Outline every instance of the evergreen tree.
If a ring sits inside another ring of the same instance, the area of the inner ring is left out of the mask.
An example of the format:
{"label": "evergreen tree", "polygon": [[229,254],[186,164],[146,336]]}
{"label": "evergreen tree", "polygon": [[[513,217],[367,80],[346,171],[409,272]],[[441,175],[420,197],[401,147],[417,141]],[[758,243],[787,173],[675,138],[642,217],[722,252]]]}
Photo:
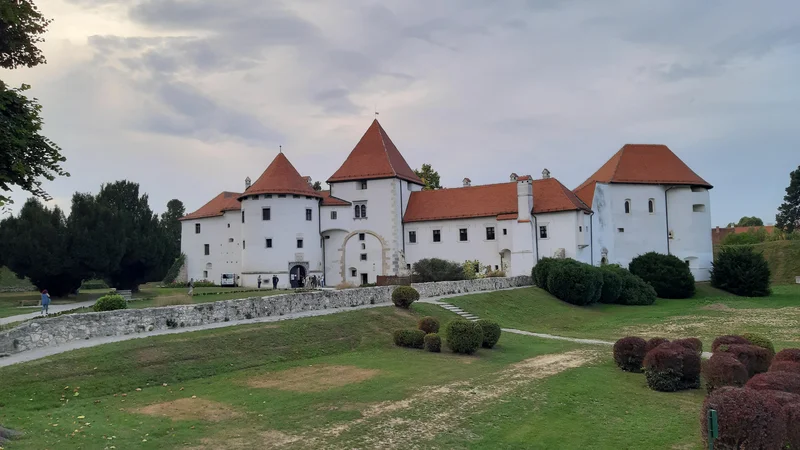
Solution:
{"label": "evergreen tree", "polygon": [[790,183],[786,190],[786,194],[784,197],[784,202],[779,208],[779,212],[776,216],[776,226],[788,233],[800,228],[800,166],[790,174]]}
{"label": "evergreen tree", "polygon": [[441,189],[440,181],[440,177],[437,171],[433,170],[431,164],[423,164],[421,169],[417,170],[417,169],[414,170],[415,174],[423,181],[424,185],[423,190],[432,190]]}
{"label": "evergreen tree", "polygon": [[177,199],[172,199],[167,204],[167,210],[161,215],[160,222],[161,229],[167,244],[167,250],[161,267],[155,277],[159,279],[163,278],[169,268],[175,260],[180,255],[181,227],[180,218],[185,215],[185,208],[182,202]]}
{"label": "evergreen tree", "polygon": [[315,181],[312,186],[315,191],[320,191],[322,190],[322,186],[320,181]]}

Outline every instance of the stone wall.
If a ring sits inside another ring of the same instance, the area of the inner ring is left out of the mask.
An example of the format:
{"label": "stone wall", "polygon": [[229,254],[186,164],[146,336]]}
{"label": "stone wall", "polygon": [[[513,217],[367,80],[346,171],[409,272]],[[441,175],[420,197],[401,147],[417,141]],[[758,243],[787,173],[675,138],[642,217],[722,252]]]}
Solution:
{"label": "stone wall", "polygon": [[469,280],[442,282],[416,283],[410,285],[419,292],[421,298],[425,298],[464,293],[464,294],[485,291],[490,291],[532,285],[532,281],[530,276],[516,276],[518,277],[490,278],[485,278]]}

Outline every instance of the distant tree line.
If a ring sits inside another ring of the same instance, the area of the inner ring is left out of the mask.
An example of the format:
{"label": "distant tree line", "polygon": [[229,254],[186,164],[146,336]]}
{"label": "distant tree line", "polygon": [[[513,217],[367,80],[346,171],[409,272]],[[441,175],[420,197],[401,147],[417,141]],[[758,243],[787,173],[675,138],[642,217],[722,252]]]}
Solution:
{"label": "distant tree line", "polygon": [[161,279],[180,252],[180,218],[186,213],[182,202],[178,200],[168,202],[166,211],[159,218],[150,208],[147,194],[140,194],[138,184],[127,181],[118,181],[102,186],[98,194],[77,193],[73,195],[70,213],[67,217],[59,207],[47,208],[36,198],[29,199],[16,217],[8,217],[0,222],[0,266],[6,265],[20,277],[27,277],[39,289],[47,289],[53,296],[64,296],[76,291],[85,279],[101,278],[114,288],[138,290],[138,285],[148,281]]}

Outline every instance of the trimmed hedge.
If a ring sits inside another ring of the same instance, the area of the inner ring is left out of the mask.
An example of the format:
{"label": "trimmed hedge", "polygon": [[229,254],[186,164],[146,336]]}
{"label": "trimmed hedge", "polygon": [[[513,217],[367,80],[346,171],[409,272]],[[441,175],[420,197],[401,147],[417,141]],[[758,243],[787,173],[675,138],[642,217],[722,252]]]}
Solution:
{"label": "trimmed hedge", "polygon": [[654,288],[658,297],[671,299],[690,298],[695,294],[695,280],[687,264],[675,256],[662,254],[654,252],[648,252],[633,259],[629,265],[629,269],[631,273],[640,277]]}
{"label": "trimmed hedge", "polygon": [[623,287],[617,303],[624,305],[651,305],[656,301],[657,295],[654,288],[639,277],[625,270],[623,277]]}
{"label": "trimmed hedge", "polygon": [[600,269],[574,260],[565,259],[554,264],[549,270],[547,285],[548,291],[556,297],[566,302],[579,306],[589,305],[598,301],[602,292],[603,278]]}
{"label": "trimmed hedge", "polygon": [[413,264],[413,282],[427,282],[450,281],[465,280],[465,275],[462,265],[456,262],[444,260],[437,258],[428,258],[420,260]]}
{"label": "trimmed hedge", "polygon": [[703,375],[705,380],[707,393],[711,394],[715,390],[724,386],[743,387],[748,380],[748,372],[746,366],[733,356],[727,353],[714,353],[703,368]]}
{"label": "trimmed hedge", "polygon": [[603,281],[600,299],[599,298],[600,303],[609,304],[614,304],[618,302],[624,286],[623,277],[619,272],[622,269],[615,266],[608,265],[600,268],[600,272],[602,276]]}
{"label": "trimmed hedge", "polygon": [[788,372],[793,373],[800,374],[800,364],[792,361],[776,361],[774,358],[773,361],[769,368],[768,372]]}
{"label": "trimmed hedge", "polygon": [[392,295],[392,300],[395,306],[402,308],[408,309],[413,302],[419,300],[419,294],[417,290],[409,286],[398,286],[393,290]]}
{"label": "trimmed hedge", "polygon": [[726,345],[743,344],[748,345],[753,344],[742,336],[732,335],[724,335],[718,337],[713,341],[712,346],[712,352],[716,352],[720,345]]}
{"label": "trimmed hedge", "polygon": [[100,297],[93,306],[93,310],[96,312],[118,310],[127,308],[127,302],[121,295],[113,294]]}
{"label": "trimmed hedge", "polygon": [[679,339],[672,342],[683,346],[692,350],[701,355],[703,351],[703,345],[701,340],[697,338],[686,338],[682,339]]}
{"label": "trimmed hedge", "polygon": [[755,251],[749,246],[723,246],[722,250],[717,254],[712,264],[711,277],[711,285],[739,296],[758,297],[764,297],[770,295],[770,270],[767,262],[763,255]]}
{"label": "trimmed hedge", "polygon": [[667,343],[657,347],[646,354],[643,364],[648,385],[652,389],[657,391],[670,392],[681,390],[700,388],[701,359],[699,355],[694,351],[679,344]]}
{"label": "trimmed hedge", "polygon": [[480,319],[475,322],[481,329],[483,335],[481,347],[489,349],[493,348],[498,341],[501,335],[501,328],[498,323],[484,319]]}
{"label": "trimmed hedge", "polygon": [[438,333],[440,327],[440,323],[438,319],[431,316],[427,316],[420,319],[418,323],[418,328],[428,334],[434,333]]}
{"label": "trimmed hedge", "polygon": [[741,336],[748,341],[753,345],[761,347],[766,349],[770,351],[774,356],[775,352],[775,348],[771,340],[761,335],[754,333],[746,333]]}
{"label": "trimmed hedge", "polygon": [[457,319],[448,323],[446,327],[446,343],[449,349],[456,353],[471,354],[475,352],[482,345],[483,339],[483,333],[481,327],[476,323],[461,319]]}
{"label": "trimmed hedge", "polygon": [[624,337],[615,342],[613,349],[613,355],[615,362],[619,368],[625,371],[637,373],[642,373],[643,361],[647,352],[647,343],[644,339],[637,337]]}
{"label": "trimmed hedge", "polygon": [[547,286],[547,282],[550,270],[553,265],[558,263],[560,260],[552,258],[546,257],[540,259],[536,264],[532,270],[532,278],[537,286],[543,289],[548,290]]}
{"label": "trimmed hedge", "polygon": [[800,363],[800,349],[794,348],[787,348],[789,349],[784,349],[775,354],[774,361],[789,361],[793,362]]}
{"label": "trimmed hedge", "polygon": [[790,449],[800,449],[800,402],[787,404],[783,407],[782,412],[786,421],[786,443]]}
{"label": "trimmed hedge", "polygon": [[424,336],[424,350],[431,352],[435,352],[437,353],[441,351],[441,340],[440,336],[436,333],[429,333]]}
{"label": "trimmed hedge", "polygon": [[763,390],[759,391],[766,394],[777,403],[782,407],[789,404],[794,403],[800,403],[800,395],[787,392],[783,391],[771,390]]}
{"label": "trimmed hedge", "polygon": [[704,402],[700,419],[703,440],[708,448],[708,409],[715,409],[718,414],[718,426],[719,434],[714,443],[716,449],[778,449],[782,448],[786,434],[786,423],[782,420],[775,420],[781,416],[781,409],[780,405],[763,392],[750,389],[724,387],[714,391]]}
{"label": "trimmed hedge", "polygon": [[662,344],[671,342],[668,339],[660,337],[655,337],[647,341],[646,352],[648,352]]}
{"label": "trimmed hedge", "polygon": [[423,349],[424,345],[424,339],[426,335],[424,331],[416,329],[399,329],[394,331],[393,337],[395,345],[403,347]]}
{"label": "trimmed hedge", "polygon": [[745,387],[758,390],[771,390],[782,391],[800,395],[800,374],[776,371],[757,374],[746,383]]}
{"label": "trimmed hedge", "polygon": [[723,352],[730,353],[739,360],[747,367],[749,376],[751,377],[757,374],[767,372],[774,356],[766,349],[752,345],[740,344],[733,345],[720,345],[717,349],[718,352]]}

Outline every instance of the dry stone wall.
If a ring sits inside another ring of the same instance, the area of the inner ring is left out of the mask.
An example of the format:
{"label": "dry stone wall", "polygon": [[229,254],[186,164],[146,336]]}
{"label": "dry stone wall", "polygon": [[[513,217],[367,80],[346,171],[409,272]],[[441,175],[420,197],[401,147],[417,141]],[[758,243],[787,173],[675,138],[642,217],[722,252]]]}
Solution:
{"label": "dry stone wall", "polygon": [[465,294],[486,291],[491,291],[531,285],[532,281],[530,276],[519,276],[515,277],[498,277],[469,280],[442,282],[414,283],[410,285],[419,292],[421,298],[426,298],[463,293]]}

